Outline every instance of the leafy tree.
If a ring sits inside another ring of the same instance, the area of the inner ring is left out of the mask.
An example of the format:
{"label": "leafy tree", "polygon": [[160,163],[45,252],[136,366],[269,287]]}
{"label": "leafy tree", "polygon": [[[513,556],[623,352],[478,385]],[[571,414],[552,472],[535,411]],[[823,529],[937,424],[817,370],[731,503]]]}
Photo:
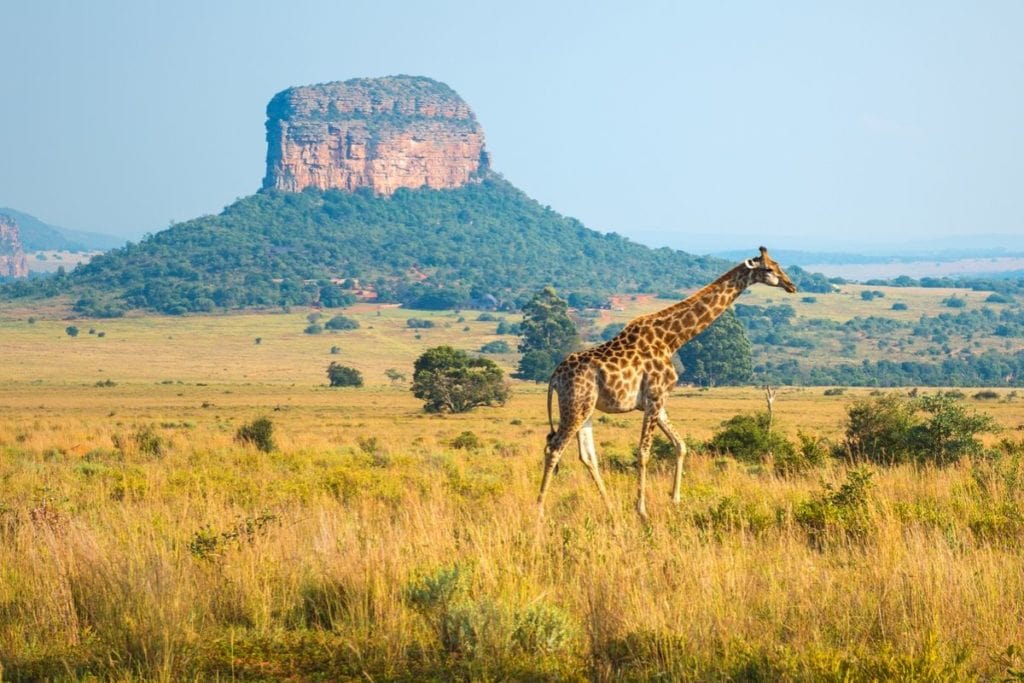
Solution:
{"label": "leafy tree", "polygon": [[356,297],[352,294],[344,291],[338,286],[333,284],[328,281],[320,282],[319,297],[319,303],[326,308],[341,308],[350,306],[356,301]]}
{"label": "leafy tree", "polygon": [[743,326],[731,309],[727,311],[700,334],[693,338],[679,350],[678,355],[684,369],[680,377],[680,381],[696,383],[702,386],[737,385],[749,382],[752,375],[752,356],[751,345]]}
{"label": "leafy tree", "polygon": [[554,289],[548,286],[535,295],[523,308],[523,319],[520,325],[522,339],[518,350],[523,354],[516,377],[538,381],[547,380],[557,364],[569,353],[579,348],[580,340],[577,330],[569,316],[566,302],[558,297]]}
{"label": "leafy tree", "polygon": [[327,374],[331,387],[359,387],[363,386],[363,378],[361,372],[354,368],[335,362],[331,362],[327,369]]}
{"label": "leafy tree", "polygon": [[464,351],[447,346],[430,348],[415,361],[412,390],[414,396],[425,400],[425,410],[429,412],[448,412],[457,413],[466,412],[477,406],[505,404],[510,395],[510,390],[501,370],[494,362],[488,359],[470,356]]}
{"label": "leafy tree", "polygon": [[73,325],[65,327],[65,331],[68,336],[75,337],[79,334],[79,329]]}
{"label": "leafy tree", "polygon": [[995,431],[996,425],[990,416],[968,411],[962,401],[948,394],[922,396],[917,401],[917,407],[931,417],[913,429],[911,436],[919,460],[926,460],[941,465],[948,465],[967,455],[976,455],[982,452],[982,443],[976,438],[976,434]]}

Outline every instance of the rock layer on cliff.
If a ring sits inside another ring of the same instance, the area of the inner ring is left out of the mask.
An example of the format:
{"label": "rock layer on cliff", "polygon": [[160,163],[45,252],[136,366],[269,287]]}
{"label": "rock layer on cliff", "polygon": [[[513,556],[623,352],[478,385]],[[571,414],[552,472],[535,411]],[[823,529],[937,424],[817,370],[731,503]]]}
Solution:
{"label": "rock layer on cliff", "polygon": [[389,195],[399,188],[453,188],[465,185],[481,175],[488,165],[483,132],[469,106],[450,87],[426,77],[399,76],[375,79],[362,79],[290,88],[277,94],[267,106],[267,170],[263,187],[295,192],[308,188],[354,190],[365,187],[378,194]]}
{"label": "rock layer on cliff", "polygon": [[17,224],[12,218],[0,213],[0,277],[28,277],[27,259],[23,249]]}

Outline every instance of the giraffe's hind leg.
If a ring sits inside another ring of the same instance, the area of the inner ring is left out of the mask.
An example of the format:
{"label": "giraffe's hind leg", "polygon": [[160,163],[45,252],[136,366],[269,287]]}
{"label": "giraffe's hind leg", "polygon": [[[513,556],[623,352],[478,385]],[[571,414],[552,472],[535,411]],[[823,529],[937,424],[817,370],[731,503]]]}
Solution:
{"label": "giraffe's hind leg", "polygon": [[681,488],[683,469],[685,458],[687,451],[686,445],[669,421],[666,411],[662,408],[657,415],[657,424],[672,443],[676,452],[676,459],[674,481],[672,492],[672,499],[674,504],[679,504],[681,501]]}
{"label": "giraffe's hind leg", "polygon": [[557,466],[572,433],[561,424],[558,430],[549,436],[544,455],[544,470],[537,503],[540,516],[544,515],[544,500],[551,481],[551,477]]}
{"label": "giraffe's hind leg", "polygon": [[587,468],[597,487],[608,511],[612,513],[612,506],[604,483],[599,470],[598,461],[593,435],[592,419],[588,418],[577,434],[580,458],[583,463]]}
{"label": "giraffe's hind leg", "polygon": [[558,391],[559,425],[556,431],[549,435],[545,453],[544,471],[537,503],[540,515],[543,516],[544,499],[550,484],[552,475],[558,464],[570,438],[577,434],[588,420],[596,403],[596,388],[591,384],[576,386],[570,385]]}

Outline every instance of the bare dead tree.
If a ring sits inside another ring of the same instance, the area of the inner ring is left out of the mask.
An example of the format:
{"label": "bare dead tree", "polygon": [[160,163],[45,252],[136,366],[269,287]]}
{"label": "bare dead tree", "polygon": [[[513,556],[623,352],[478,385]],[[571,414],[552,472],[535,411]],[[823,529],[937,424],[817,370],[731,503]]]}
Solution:
{"label": "bare dead tree", "polygon": [[768,430],[771,430],[773,422],[773,414],[774,402],[776,398],[778,389],[769,384],[764,385],[765,396],[767,404],[768,418]]}

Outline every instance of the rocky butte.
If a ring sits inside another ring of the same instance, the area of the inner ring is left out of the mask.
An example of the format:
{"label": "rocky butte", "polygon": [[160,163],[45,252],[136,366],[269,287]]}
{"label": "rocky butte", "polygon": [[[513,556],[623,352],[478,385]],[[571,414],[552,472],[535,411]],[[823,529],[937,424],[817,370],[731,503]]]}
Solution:
{"label": "rocky butte", "polygon": [[23,250],[18,227],[15,221],[10,217],[4,214],[0,214],[0,277],[28,277],[28,268],[26,256]]}
{"label": "rocky butte", "polygon": [[490,165],[482,130],[469,106],[449,86],[425,77],[395,76],[375,79],[360,79],[291,88],[274,95],[267,108],[267,170],[263,186],[297,193],[306,188],[355,190],[367,187],[376,194],[390,195],[400,188],[456,188],[480,178]]}

